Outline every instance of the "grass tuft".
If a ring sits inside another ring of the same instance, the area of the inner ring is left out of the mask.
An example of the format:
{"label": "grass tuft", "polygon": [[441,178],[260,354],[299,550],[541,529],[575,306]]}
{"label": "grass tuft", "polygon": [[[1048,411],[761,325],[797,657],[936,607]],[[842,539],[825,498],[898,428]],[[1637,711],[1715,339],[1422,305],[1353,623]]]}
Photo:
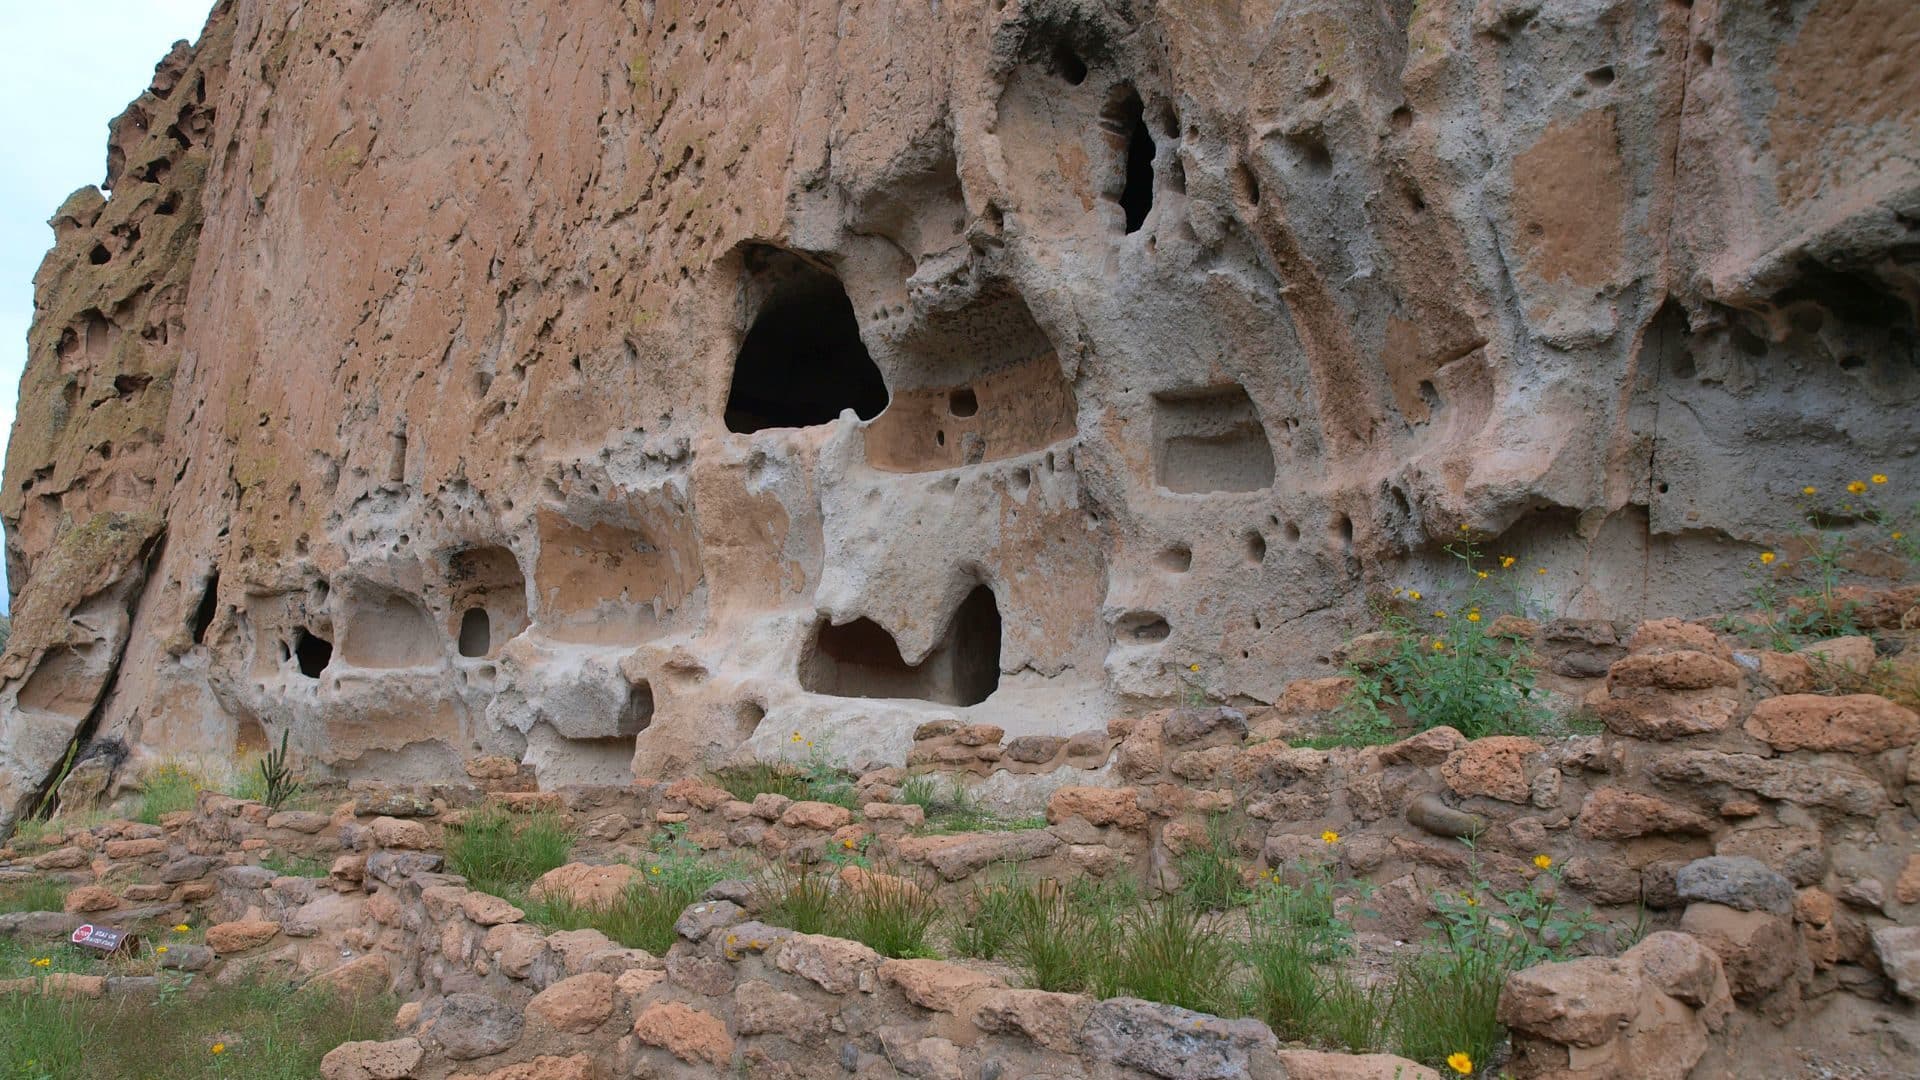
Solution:
{"label": "grass tuft", "polygon": [[449,838],[445,852],[449,870],[466,878],[473,889],[510,899],[519,897],[536,878],[568,862],[575,837],[562,817],[549,811],[518,815],[491,804],[475,810]]}
{"label": "grass tuft", "polygon": [[36,878],[23,881],[0,884],[0,914],[19,912],[62,911],[69,888],[66,884],[45,878]]}
{"label": "grass tuft", "polygon": [[165,814],[194,809],[199,791],[205,786],[200,776],[181,764],[167,761],[144,773],[141,778],[142,794],[134,819],[145,824],[158,825]]}

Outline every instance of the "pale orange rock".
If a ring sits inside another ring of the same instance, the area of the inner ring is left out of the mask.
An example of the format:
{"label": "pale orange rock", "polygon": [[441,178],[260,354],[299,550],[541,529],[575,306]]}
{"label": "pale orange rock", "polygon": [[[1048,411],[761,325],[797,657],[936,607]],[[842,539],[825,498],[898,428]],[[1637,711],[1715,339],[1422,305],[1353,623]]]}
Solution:
{"label": "pale orange rock", "polygon": [[1050,797],[1047,808],[1048,822],[1057,823],[1071,817],[1079,817],[1096,826],[1111,826],[1124,830],[1144,829],[1147,823],[1147,814],[1140,805],[1138,791],[1133,788],[1117,788],[1070,786],[1058,789]]}
{"label": "pale orange rock", "polygon": [[1769,698],[1758,703],[1744,726],[1747,733],[1782,751],[1809,750],[1874,754],[1894,747],[1911,745],[1920,734],[1920,714],[1877,695],[1860,694],[1838,697],[1804,694]]}
{"label": "pale orange rock", "polygon": [[558,1030],[576,1034],[586,1034],[603,1024],[612,1014],[614,1006],[615,977],[602,972],[586,972],[556,982],[540,992],[528,1003],[526,1011],[529,1018],[537,1019]]}
{"label": "pale orange rock", "polygon": [[725,1068],[733,1057],[733,1044],[724,1022],[714,1015],[678,1002],[664,1002],[651,1005],[637,1017],[633,1029],[635,1039],[647,1045],[662,1047],[689,1064],[705,1063],[716,1068]]}
{"label": "pale orange rock", "polygon": [[1448,756],[1440,769],[1441,776],[1454,792],[1464,797],[1486,797],[1513,803],[1526,803],[1531,796],[1531,786],[1527,774],[1527,763],[1542,751],[1540,745],[1532,739],[1518,736],[1493,736],[1472,741]]}
{"label": "pale orange rock", "polygon": [[262,920],[245,920],[217,924],[208,928],[205,941],[217,954],[226,955],[242,952],[266,943],[275,937],[280,931],[279,923]]}

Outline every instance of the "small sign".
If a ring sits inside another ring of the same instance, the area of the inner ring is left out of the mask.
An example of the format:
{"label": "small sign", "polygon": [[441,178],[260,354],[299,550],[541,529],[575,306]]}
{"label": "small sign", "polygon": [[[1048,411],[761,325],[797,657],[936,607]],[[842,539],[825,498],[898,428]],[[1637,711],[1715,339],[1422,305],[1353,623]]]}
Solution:
{"label": "small sign", "polygon": [[130,955],[138,951],[138,938],[123,931],[84,923],[72,933],[70,939],[74,944],[99,951],[109,955],[124,952]]}

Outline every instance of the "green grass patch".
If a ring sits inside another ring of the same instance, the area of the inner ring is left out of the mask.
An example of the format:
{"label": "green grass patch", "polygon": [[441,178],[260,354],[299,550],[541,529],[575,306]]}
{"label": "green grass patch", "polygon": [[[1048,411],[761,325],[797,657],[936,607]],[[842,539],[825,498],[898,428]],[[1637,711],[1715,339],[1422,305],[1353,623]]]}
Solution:
{"label": "green grass patch", "polygon": [[861,942],[885,956],[897,958],[931,957],[938,955],[932,946],[936,924],[943,918],[943,908],[929,887],[891,872],[868,873],[853,882],[836,885],[826,872],[808,867],[782,867],[769,872],[758,885],[760,920],[804,933],[825,934]]}
{"label": "green grass patch", "polygon": [[272,851],[260,859],[260,866],[284,877],[324,878],[329,876],[331,868],[330,863],[313,857]]}
{"label": "green grass patch", "polygon": [[62,911],[65,898],[70,889],[66,883],[44,878],[35,878],[23,881],[0,884],[0,914],[19,912]]}
{"label": "green grass patch", "polygon": [[318,1074],[321,1057],[342,1042],[380,1038],[389,1032],[394,1003],[383,997],[349,997],[261,984],[182,989],[182,983],[170,980],[157,999],[72,1000],[36,995],[0,996],[0,1077],[9,1080],[98,1080],[105,1077],[139,1077],[145,1080],[200,1080],[204,1078],[244,1078],[248,1080],[306,1080]]}
{"label": "green grass patch", "polygon": [[917,831],[923,834],[941,834],[975,832],[1014,831],[1045,828],[1048,822],[1040,815],[1008,817],[989,810],[967,789],[956,782],[942,790],[933,778],[926,776],[910,777],[902,786],[897,802],[920,806],[926,815],[925,824]]}
{"label": "green grass patch", "polygon": [[449,870],[466,878],[473,889],[511,899],[522,895],[535,879],[567,863],[576,837],[561,816],[546,811],[522,815],[491,805],[476,809],[448,839],[445,854]]}
{"label": "green grass patch", "polygon": [[520,900],[520,891],[512,895],[522,906],[530,923],[556,930],[595,929],[624,946],[662,955],[676,940],[674,925],[682,911],[735,869],[731,863],[709,862],[683,834],[683,826],[669,826],[654,835],[649,853],[636,868],[639,873],[613,902],[603,905],[583,905],[565,897],[546,897],[539,900]]}
{"label": "green grass patch", "polygon": [[142,791],[134,819],[145,824],[158,825],[164,815],[191,810],[195,807],[198,795],[205,785],[198,775],[180,764],[170,762],[161,764],[143,774],[141,781]]}

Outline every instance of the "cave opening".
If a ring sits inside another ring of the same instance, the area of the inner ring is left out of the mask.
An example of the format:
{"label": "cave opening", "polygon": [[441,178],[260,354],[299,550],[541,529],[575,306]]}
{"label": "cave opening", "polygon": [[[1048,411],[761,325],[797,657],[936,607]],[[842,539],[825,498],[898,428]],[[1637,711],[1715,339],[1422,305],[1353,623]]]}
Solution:
{"label": "cave opening", "polygon": [[886,384],[861,338],[852,302],[838,278],[787,253],[770,250],[763,268],[750,268],[749,276],[765,281],[749,282],[770,286],[736,359],[724,416],[728,431],[744,434],[772,428],[806,427],[829,423],[850,407],[861,420],[871,420],[887,407],[889,396]]}
{"label": "cave opening", "polygon": [[631,686],[620,716],[616,720],[615,738],[633,739],[649,727],[653,717],[655,705],[650,683],[643,680]]}
{"label": "cave opening", "polygon": [[491,625],[488,613],[483,607],[474,607],[466,610],[462,616],[458,637],[458,648],[461,656],[471,658],[484,658],[491,650]]}
{"label": "cave opening", "polygon": [[301,674],[309,679],[317,679],[330,664],[333,654],[332,642],[312,634],[302,627],[295,631],[293,654]]}
{"label": "cave opening", "polygon": [[844,697],[915,699],[965,707],[982,703],[999,687],[1002,620],[993,590],[984,584],[975,586],[957,608],[942,640],[918,666],[906,663],[891,632],[865,616],[837,626],[822,620],[799,668],[802,687],[811,692]]}
{"label": "cave opening", "polygon": [[204,643],[207,632],[217,613],[219,574],[216,568],[209,576],[205,582],[195,609],[190,618],[189,626],[192,642],[197,645]]}
{"label": "cave opening", "polygon": [[1154,180],[1153,164],[1156,153],[1156,145],[1145,119],[1143,102],[1137,92],[1130,92],[1121,104],[1119,118],[1127,139],[1123,185],[1120,201],[1125,220],[1124,232],[1130,234],[1141,230],[1152,208]]}

